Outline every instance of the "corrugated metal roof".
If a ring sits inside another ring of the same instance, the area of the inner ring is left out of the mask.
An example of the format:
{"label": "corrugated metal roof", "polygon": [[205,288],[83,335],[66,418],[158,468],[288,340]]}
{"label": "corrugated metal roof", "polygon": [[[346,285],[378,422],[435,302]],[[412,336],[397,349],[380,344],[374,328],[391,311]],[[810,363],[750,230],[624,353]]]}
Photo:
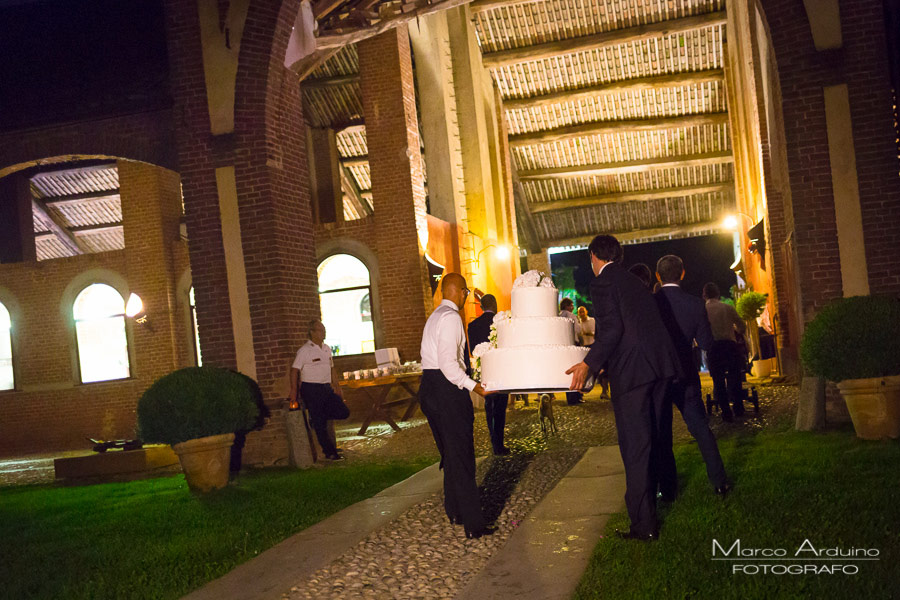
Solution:
{"label": "corrugated metal roof", "polygon": [[[32,196],[43,205],[46,216],[36,210],[32,215],[35,234],[45,234],[52,231],[51,218],[64,229],[70,230],[100,225],[121,224],[122,215],[117,166],[113,163],[97,165],[80,166],[76,163],[57,170],[35,174],[31,179]],[[77,242],[82,251],[91,253],[124,249],[124,237],[121,227],[117,228],[76,232]],[[36,241],[37,260],[43,260],[72,256],[73,252],[54,235],[41,235]]]}

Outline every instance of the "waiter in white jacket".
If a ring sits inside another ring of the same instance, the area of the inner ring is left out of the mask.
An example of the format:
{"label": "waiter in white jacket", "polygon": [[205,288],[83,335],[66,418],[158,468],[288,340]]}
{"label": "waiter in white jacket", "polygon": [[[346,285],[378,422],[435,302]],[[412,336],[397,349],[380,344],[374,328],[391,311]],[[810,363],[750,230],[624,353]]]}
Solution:
{"label": "waiter in white jacket", "polygon": [[459,273],[448,273],[441,281],[443,300],[425,323],[421,348],[423,373],[419,391],[420,404],[430,426],[441,457],[441,466],[444,471],[444,502],[446,513],[452,524],[463,524],[466,536],[471,539],[494,533],[495,527],[487,527],[481,509],[479,494],[475,478],[475,461],[473,431],[474,413],[469,391],[474,391],[483,396],[485,392],[481,385],[467,376],[465,370],[466,337],[459,311],[470,291],[464,278]]}

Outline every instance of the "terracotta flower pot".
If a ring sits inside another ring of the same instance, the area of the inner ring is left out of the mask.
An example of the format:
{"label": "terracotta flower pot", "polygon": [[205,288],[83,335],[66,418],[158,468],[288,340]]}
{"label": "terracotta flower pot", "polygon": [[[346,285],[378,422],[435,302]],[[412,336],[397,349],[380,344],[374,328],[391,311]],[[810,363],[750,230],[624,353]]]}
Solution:
{"label": "terracotta flower pot", "polygon": [[207,492],[225,487],[228,483],[230,463],[231,449],[235,437],[233,433],[194,439],[173,445],[173,450],[178,456],[189,487],[192,491]]}
{"label": "terracotta flower pot", "polygon": [[837,385],[846,403],[858,437],[871,440],[900,437],[900,376],[845,380]]}

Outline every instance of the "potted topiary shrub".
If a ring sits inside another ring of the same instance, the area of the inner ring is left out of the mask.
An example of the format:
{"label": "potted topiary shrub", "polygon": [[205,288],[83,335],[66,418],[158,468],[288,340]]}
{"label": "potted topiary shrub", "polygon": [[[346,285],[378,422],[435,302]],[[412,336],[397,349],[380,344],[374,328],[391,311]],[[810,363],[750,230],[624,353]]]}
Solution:
{"label": "potted topiary shrub", "polygon": [[900,300],[872,295],[838,299],[826,306],[807,326],[801,341],[801,358],[805,367],[813,374],[836,383],[846,403],[858,437],[865,439],[897,438],[900,434]]}
{"label": "potted topiary shrub", "polygon": [[189,487],[195,491],[206,492],[224,487],[228,481],[231,448],[235,432],[253,427],[259,412],[254,393],[255,384],[250,378],[235,372],[212,366],[182,368],[160,378],[144,392],[137,405],[138,435],[143,442],[170,444],[178,456]]}

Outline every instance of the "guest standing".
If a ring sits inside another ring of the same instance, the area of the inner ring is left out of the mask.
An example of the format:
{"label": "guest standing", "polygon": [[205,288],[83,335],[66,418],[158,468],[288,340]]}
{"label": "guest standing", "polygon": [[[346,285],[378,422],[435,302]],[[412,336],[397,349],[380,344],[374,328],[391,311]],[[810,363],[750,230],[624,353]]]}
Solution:
{"label": "guest standing", "polygon": [[338,375],[333,365],[331,348],[324,342],[326,335],[326,328],[320,320],[313,320],[308,326],[309,341],[298,350],[291,369],[290,398],[291,404],[295,404],[297,400],[299,380],[299,394],[307,408],[313,428],[326,458],[333,460],[342,460],[328,429],[328,420],[343,420],[349,418],[349,410],[344,402]]}
{"label": "guest standing", "polygon": [[669,382],[681,373],[678,358],[653,297],[645,284],[622,267],[623,251],[617,239],[611,236],[601,235],[594,238],[589,247],[592,269],[595,275],[590,287],[597,327],[595,342],[584,361],[572,366],[566,373],[572,374],[571,390],[581,389],[588,374],[604,369],[609,373],[615,419],[626,476],[625,503],[632,524],[629,532],[616,531],[624,539],[653,540],[658,536],[656,497],[662,440],[660,426],[666,404],[666,393]]}
{"label": "guest standing", "polygon": [[[708,365],[714,388],[713,392],[714,398],[721,408],[723,421],[733,421],[733,415],[739,417],[744,414],[742,385],[743,377],[742,369],[745,361],[740,355],[735,332],[744,333],[747,327],[733,307],[720,301],[720,292],[716,283],[710,282],[703,287],[703,297],[706,301],[706,308],[714,340],[713,344],[707,355]],[[733,413],[729,403],[734,406]]]}
{"label": "guest standing", "polygon": [[[671,403],[679,409],[690,433],[694,437],[706,465],[708,477],[716,494],[724,496],[730,489],[715,437],[709,427],[707,414],[703,404],[699,374],[694,358],[693,346],[695,341],[703,351],[709,351],[713,344],[713,337],[703,300],[686,293],[680,285],[685,273],[682,258],[668,254],[659,260],[656,267],[656,276],[662,288],[655,295],[662,316],[679,357],[684,377],[671,381],[667,394]],[[660,496],[667,501],[674,501],[677,491],[677,477],[675,459],[672,450],[671,406],[667,415],[668,424],[663,424],[662,431],[665,440],[663,444],[663,463],[660,470]]]}
{"label": "guest standing", "polygon": [[[510,454],[510,450],[504,444],[504,432],[509,394],[487,394],[485,398],[484,406],[487,425],[494,454],[500,456]],[[491,326],[497,311],[497,303],[495,297],[489,294],[482,296],[480,302],[483,312],[479,317],[470,322],[467,329],[470,347],[474,349],[479,344],[489,341]]]}
{"label": "guest standing", "polygon": [[[574,308],[574,304],[572,300],[568,298],[564,298],[560,303],[560,309],[559,316],[567,319],[573,322],[576,342],[581,336],[581,328],[579,323],[573,312]],[[567,405],[575,405],[583,403],[583,394],[579,391],[566,393]]]}
{"label": "guest standing", "polygon": [[495,528],[486,526],[480,504],[480,497],[475,478],[475,460],[473,435],[474,413],[469,390],[485,396],[483,387],[466,375],[464,358],[467,353],[465,332],[459,312],[470,292],[463,277],[456,273],[448,273],[441,281],[443,300],[428,319],[424,327],[421,350],[423,372],[419,392],[420,404],[430,426],[441,457],[440,465],[444,472],[444,507],[451,524],[463,524],[467,538],[477,538],[494,532]]}

